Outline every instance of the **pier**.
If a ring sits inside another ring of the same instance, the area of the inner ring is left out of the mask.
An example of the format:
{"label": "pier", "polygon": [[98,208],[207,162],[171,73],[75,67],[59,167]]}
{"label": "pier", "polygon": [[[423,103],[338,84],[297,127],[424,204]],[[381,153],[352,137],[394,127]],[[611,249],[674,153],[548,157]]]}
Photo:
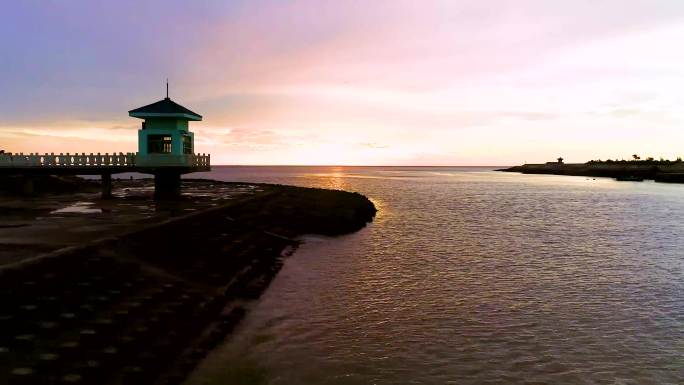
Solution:
{"label": "pier", "polygon": [[189,121],[202,121],[202,116],[174,102],[169,98],[167,84],[167,96],[160,101],[129,111],[129,116],[143,120],[141,127],[138,131],[138,152],[132,153],[95,154],[77,153],[44,154],[32,153],[0,153],[0,175],[22,175],[27,177],[23,189],[26,194],[33,193],[33,181],[31,176],[46,175],[100,175],[102,183],[102,198],[111,198],[112,174],[135,172],[154,175],[155,183],[155,198],[160,199],[178,197],[181,191],[180,176],[183,174],[210,170],[210,154],[194,154],[194,134],[189,129]]}
{"label": "pier", "polygon": [[[210,170],[210,154],[187,154],[159,160],[157,164],[149,159],[140,162],[141,158],[137,153],[100,154],[100,153],[80,154],[60,153],[40,154],[34,153],[24,154],[0,153],[0,175],[22,175],[27,176],[24,188],[25,193],[30,194],[34,191],[30,176],[49,175],[100,175],[102,182],[102,198],[111,197],[112,182],[110,177],[114,174],[135,172],[155,175],[155,196],[163,196],[177,195],[180,189],[179,182],[175,183],[174,176],[194,172]],[[170,178],[174,183],[167,183]]]}

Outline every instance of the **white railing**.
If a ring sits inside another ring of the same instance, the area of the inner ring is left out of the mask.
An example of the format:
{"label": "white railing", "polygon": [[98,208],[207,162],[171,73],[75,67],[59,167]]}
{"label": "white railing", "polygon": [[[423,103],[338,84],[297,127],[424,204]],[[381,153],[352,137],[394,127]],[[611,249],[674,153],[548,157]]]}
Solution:
{"label": "white railing", "polygon": [[196,167],[209,167],[210,165],[210,154],[195,154],[195,155],[191,157],[190,162],[191,166]]}
{"label": "white railing", "polygon": [[[83,167],[130,168],[137,166],[136,161],[137,153],[98,154],[76,154],[64,153],[56,154],[52,153],[48,154],[42,154],[34,153],[26,154],[0,153],[0,167],[52,167],[56,168]],[[190,154],[184,156],[185,161],[187,166],[194,167],[209,167],[210,163],[210,154]],[[160,162],[159,166],[166,166],[165,162]],[[148,163],[147,166],[155,166]]]}
{"label": "white railing", "polygon": [[134,166],[136,153],[100,154],[87,153],[77,154],[64,153],[56,154],[40,154],[36,153],[24,154],[23,153],[15,154],[10,153],[8,154],[0,154],[0,167],[130,167]]}

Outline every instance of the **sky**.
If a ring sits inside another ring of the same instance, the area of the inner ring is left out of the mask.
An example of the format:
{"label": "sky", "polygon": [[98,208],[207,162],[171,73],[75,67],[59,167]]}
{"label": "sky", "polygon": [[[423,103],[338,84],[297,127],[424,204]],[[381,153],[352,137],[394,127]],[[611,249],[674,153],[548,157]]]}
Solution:
{"label": "sky", "polygon": [[591,159],[630,158],[632,154],[673,159],[684,154],[684,2],[680,0],[476,0],[271,1],[87,0],[25,0],[3,3],[0,44],[0,149],[13,152],[136,152],[139,120],[128,116],[126,111],[164,98],[166,77],[170,81],[170,98],[205,117],[202,122],[191,122],[196,152],[212,154],[212,164],[432,165],[504,165],[550,161],[562,155],[568,162],[583,162]]}

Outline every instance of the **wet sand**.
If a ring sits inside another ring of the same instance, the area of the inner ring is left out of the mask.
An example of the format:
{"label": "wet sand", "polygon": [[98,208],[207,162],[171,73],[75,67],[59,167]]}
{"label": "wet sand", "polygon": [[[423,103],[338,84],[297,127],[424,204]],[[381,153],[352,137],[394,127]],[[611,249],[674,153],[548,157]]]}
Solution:
{"label": "wet sand", "polygon": [[0,265],[32,257],[38,254],[56,250],[63,247],[78,245],[99,238],[118,235],[135,230],[143,226],[223,204],[231,201],[262,192],[262,188],[255,185],[216,183],[209,181],[185,182],[182,199],[174,202],[156,202],[149,198],[153,192],[152,180],[127,180],[115,182],[114,199],[102,200],[99,192],[83,192],[70,194],[47,195],[32,197],[0,196]]}
{"label": "wet sand", "polygon": [[297,244],[293,237],[306,233],[340,234],[359,229],[372,219],[375,209],[364,196],[344,192],[269,185],[255,185],[189,181],[184,183],[185,199],[175,203],[156,203],[150,200],[145,182],[136,181],[117,190],[119,199],[101,201],[93,195],[35,198],[32,202],[4,200],[6,218],[0,231],[3,241],[3,265],[0,269],[0,329],[0,383],[20,384],[39,383],[177,384],[215,346],[228,334],[245,313],[245,304],[259,296],[282,265],[282,257],[293,251]]}

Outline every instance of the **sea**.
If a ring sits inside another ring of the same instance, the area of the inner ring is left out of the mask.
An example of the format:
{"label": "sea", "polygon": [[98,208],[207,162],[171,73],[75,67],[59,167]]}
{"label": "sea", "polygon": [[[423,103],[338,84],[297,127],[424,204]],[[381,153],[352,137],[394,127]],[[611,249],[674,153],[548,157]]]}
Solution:
{"label": "sea", "polygon": [[684,185],[648,182],[620,182],[607,178],[502,173],[486,167],[214,167],[211,172],[192,175],[226,181],[263,182],[356,191],[369,197],[379,210],[373,222],[357,233],[331,238],[311,234],[303,237],[303,245],[285,261],[284,267],[260,299],[251,304],[243,323],[188,377],[187,384],[628,384],[684,384]]}

